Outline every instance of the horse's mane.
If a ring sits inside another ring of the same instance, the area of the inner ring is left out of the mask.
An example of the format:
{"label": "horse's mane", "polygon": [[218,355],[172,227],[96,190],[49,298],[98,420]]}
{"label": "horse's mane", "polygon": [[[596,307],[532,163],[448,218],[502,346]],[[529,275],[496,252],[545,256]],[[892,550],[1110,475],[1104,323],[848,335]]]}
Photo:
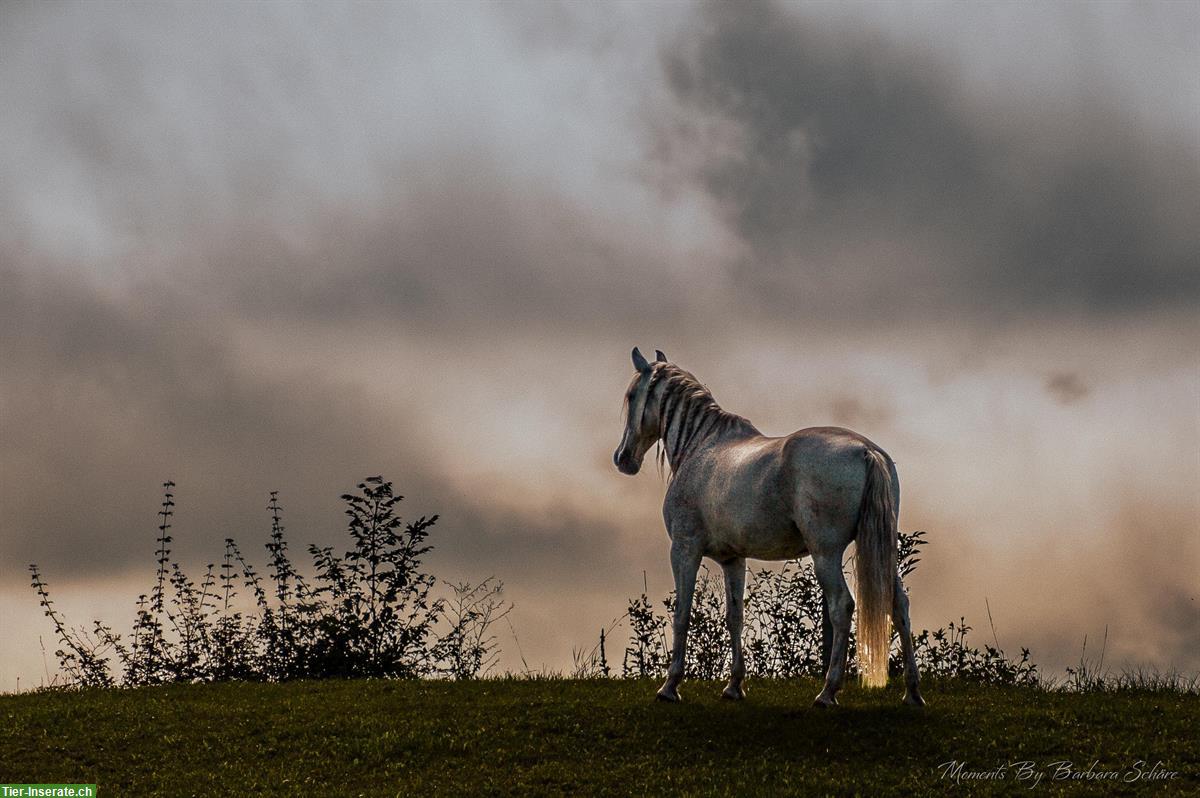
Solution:
{"label": "horse's mane", "polygon": [[646,391],[651,394],[661,382],[662,386],[658,404],[659,430],[659,448],[656,457],[660,475],[669,467],[669,478],[673,478],[677,466],[696,443],[712,435],[734,430],[750,433],[758,432],[748,420],[722,409],[710,392],[694,375],[673,364],[659,365]]}

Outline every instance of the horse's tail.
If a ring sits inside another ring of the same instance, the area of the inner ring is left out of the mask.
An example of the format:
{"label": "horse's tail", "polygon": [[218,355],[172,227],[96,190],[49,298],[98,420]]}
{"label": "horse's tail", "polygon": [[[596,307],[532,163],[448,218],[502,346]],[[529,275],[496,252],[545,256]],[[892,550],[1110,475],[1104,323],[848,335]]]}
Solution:
{"label": "horse's tail", "polygon": [[857,548],[855,569],[857,586],[857,643],[861,680],[867,687],[883,687],[887,682],[895,578],[897,573],[897,534],[895,506],[888,460],[884,454],[869,448],[866,452],[867,473],[856,533]]}

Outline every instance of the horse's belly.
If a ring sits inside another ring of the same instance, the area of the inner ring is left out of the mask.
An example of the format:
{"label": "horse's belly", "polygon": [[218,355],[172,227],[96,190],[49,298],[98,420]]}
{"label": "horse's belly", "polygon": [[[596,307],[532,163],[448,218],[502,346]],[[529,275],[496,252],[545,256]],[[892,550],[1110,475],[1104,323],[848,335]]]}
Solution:
{"label": "horse's belly", "polygon": [[804,540],[795,526],[781,534],[765,536],[749,536],[746,544],[747,556],[758,559],[771,560],[782,560],[795,559],[807,554],[808,550]]}
{"label": "horse's belly", "polygon": [[766,560],[785,560],[798,558],[808,553],[804,539],[794,525],[763,527],[752,524],[744,524],[736,527],[709,529],[708,555],[718,560],[739,557]]}
{"label": "horse's belly", "polygon": [[704,525],[710,548],[725,555],[767,560],[783,560],[797,558],[807,553],[807,545],[800,531],[792,521],[785,497],[775,492],[760,491],[754,496],[752,502],[738,495],[713,496],[714,501],[706,507]]}

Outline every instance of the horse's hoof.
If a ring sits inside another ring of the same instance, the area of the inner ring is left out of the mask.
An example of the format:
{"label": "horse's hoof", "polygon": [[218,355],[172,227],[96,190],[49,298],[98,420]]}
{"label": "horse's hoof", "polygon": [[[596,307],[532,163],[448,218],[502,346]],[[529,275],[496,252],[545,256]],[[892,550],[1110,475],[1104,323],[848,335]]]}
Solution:
{"label": "horse's hoof", "polygon": [[927,704],[919,692],[915,691],[906,691],[905,695],[903,699],[903,704],[915,707],[923,707]]}
{"label": "horse's hoof", "polygon": [[681,701],[681,698],[677,690],[664,687],[658,690],[656,694],[656,700],[671,703],[677,703]]}
{"label": "horse's hoof", "polygon": [[826,696],[822,693],[814,700],[813,704],[814,708],[823,709],[829,709],[836,708],[838,704],[836,697]]}
{"label": "horse's hoof", "polygon": [[745,690],[739,685],[729,685],[722,691],[721,698],[726,700],[737,701],[744,700],[746,696]]}

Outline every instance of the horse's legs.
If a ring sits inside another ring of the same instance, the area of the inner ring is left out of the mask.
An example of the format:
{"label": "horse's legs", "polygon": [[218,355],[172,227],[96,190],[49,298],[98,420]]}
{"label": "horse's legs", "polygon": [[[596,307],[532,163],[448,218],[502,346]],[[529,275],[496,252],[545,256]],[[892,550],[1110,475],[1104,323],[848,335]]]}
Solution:
{"label": "horse's legs", "polygon": [[744,699],[745,693],[742,684],[745,674],[741,636],[743,625],[745,574],[745,559],[739,558],[723,564],[726,592],[726,625],[730,635],[732,653],[730,681],[722,693],[722,698],[734,700]]}
{"label": "horse's legs", "polygon": [[828,607],[833,630],[830,660],[824,688],[814,701],[814,707],[829,707],[837,705],[836,694],[843,685],[846,663],[850,623],[854,608],[854,601],[843,574],[840,554],[813,554],[814,570],[823,590],[825,601]]}
{"label": "horse's legs", "polygon": [[830,663],[832,650],[833,628],[829,611],[829,604],[826,596],[822,595],[822,638],[821,661],[822,671],[827,673]]}
{"label": "horse's legs", "polygon": [[906,687],[904,703],[916,706],[922,706],[926,703],[919,693],[919,675],[916,661],[909,614],[909,600],[900,577],[898,573],[895,578],[894,595],[893,623],[900,639],[904,661],[904,671]]}
{"label": "horse's legs", "polygon": [[701,559],[699,548],[673,542],[671,552],[671,562],[676,590],[676,601],[673,619],[673,641],[671,661],[669,665],[667,679],[656,695],[659,700],[670,701],[680,701],[678,687],[683,678],[685,667],[685,657],[688,627],[697,573]]}

